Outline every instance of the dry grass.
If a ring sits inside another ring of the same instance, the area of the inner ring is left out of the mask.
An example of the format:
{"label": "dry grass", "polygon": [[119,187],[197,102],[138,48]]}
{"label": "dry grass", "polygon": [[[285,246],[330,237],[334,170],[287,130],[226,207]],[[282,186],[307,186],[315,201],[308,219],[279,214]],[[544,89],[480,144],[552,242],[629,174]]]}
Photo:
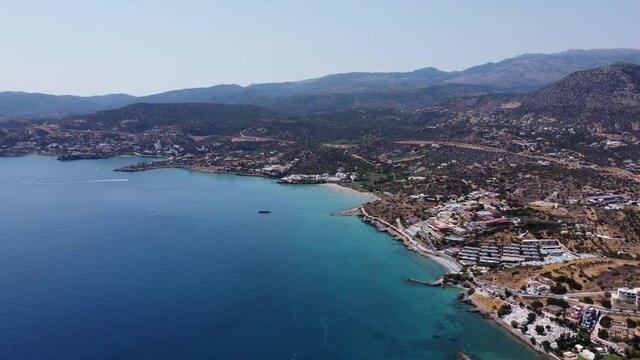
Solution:
{"label": "dry grass", "polygon": [[471,299],[477,306],[481,308],[492,312],[496,312],[504,303],[503,301],[497,298],[482,295],[476,291],[475,293],[471,295]]}
{"label": "dry grass", "polygon": [[582,285],[582,290],[569,290],[575,292],[585,292],[609,290],[624,286],[640,287],[640,264],[636,261],[631,261],[616,259],[580,259],[573,261],[548,265],[541,267],[522,267],[510,269],[499,269],[480,277],[484,280],[517,289],[526,284],[530,278],[549,272],[554,277],[562,275],[572,278]]}

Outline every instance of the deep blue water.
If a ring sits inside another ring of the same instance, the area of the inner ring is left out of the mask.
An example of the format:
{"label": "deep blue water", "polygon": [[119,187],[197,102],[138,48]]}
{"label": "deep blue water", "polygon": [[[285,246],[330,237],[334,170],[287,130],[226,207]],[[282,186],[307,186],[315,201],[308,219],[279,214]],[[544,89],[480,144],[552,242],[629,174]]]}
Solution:
{"label": "deep blue water", "polygon": [[[501,332],[497,327],[468,312],[456,299],[457,291],[428,288],[404,283],[406,277],[434,279],[442,272],[433,262],[416,256],[389,237],[351,217],[339,216],[338,212],[366,200],[360,195],[319,186],[281,186],[271,180],[168,169],[131,174],[111,172],[113,168],[137,161],[131,158],[61,162],[45,157],[0,158],[0,359],[435,359],[451,359],[454,353],[463,349],[481,359],[534,359],[536,355]],[[130,179],[118,182],[86,182],[107,179]],[[258,210],[271,210],[272,214],[260,215]]]}

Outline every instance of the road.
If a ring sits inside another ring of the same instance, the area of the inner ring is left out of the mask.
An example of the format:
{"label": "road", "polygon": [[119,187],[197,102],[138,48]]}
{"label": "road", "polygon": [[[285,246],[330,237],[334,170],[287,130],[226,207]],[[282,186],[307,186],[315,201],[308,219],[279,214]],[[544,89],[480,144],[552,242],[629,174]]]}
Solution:
{"label": "road", "polygon": [[[482,289],[489,289],[494,291],[498,290],[503,292],[506,290],[524,299],[539,299],[552,298],[566,301],[576,305],[581,303],[576,298],[581,298],[591,296],[602,296],[606,292],[594,292],[572,293],[562,295],[558,294],[546,294],[536,295],[527,293],[517,290],[502,286],[476,281],[476,284],[480,285]],[[633,310],[614,308],[608,309],[596,304],[592,305],[602,313],[616,315],[630,315],[637,316],[637,312]]]}
{"label": "road", "polygon": [[640,176],[623,169],[616,167],[594,167],[551,157],[523,152],[512,152],[499,148],[482,145],[448,141],[428,140],[402,140],[400,141],[396,141],[397,144],[420,145],[436,144],[441,145],[476,150],[498,153],[505,153],[523,157],[535,160],[541,160],[555,163],[568,168],[579,169],[588,168],[595,171],[604,172],[618,176],[627,178],[640,183]]}

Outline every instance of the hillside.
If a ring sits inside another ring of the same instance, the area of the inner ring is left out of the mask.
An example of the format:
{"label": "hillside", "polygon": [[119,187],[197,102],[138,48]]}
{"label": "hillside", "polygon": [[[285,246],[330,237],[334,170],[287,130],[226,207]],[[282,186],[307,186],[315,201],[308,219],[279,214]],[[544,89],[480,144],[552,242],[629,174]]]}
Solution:
{"label": "hillside", "polygon": [[640,65],[622,63],[589,70],[576,72],[549,86],[525,97],[517,113],[542,115],[571,120],[580,120],[586,123],[591,122],[598,122],[602,127],[625,131],[640,130]]}
{"label": "hillside", "polygon": [[273,110],[247,105],[210,104],[198,103],[166,104],[156,104],[138,103],[117,109],[102,111],[82,116],[75,116],[56,121],[62,129],[77,130],[104,130],[134,133],[142,132],[157,127],[177,127],[192,135],[209,134],[219,134],[224,135],[235,134],[251,124],[266,120],[273,120],[282,116]]}

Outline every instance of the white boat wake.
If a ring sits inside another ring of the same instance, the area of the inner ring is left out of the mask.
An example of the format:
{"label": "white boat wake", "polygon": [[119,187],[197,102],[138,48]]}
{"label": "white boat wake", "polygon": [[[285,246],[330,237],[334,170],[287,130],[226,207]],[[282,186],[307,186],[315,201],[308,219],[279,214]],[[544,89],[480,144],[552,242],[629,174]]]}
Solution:
{"label": "white boat wake", "polygon": [[96,183],[115,182],[128,182],[131,180],[127,178],[121,178],[117,179],[108,179],[86,180],[82,181],[64,182],[56,182],[32,180],[23,180],[19,181],[20,184],[31,185],[63,185],[86,184]]}

